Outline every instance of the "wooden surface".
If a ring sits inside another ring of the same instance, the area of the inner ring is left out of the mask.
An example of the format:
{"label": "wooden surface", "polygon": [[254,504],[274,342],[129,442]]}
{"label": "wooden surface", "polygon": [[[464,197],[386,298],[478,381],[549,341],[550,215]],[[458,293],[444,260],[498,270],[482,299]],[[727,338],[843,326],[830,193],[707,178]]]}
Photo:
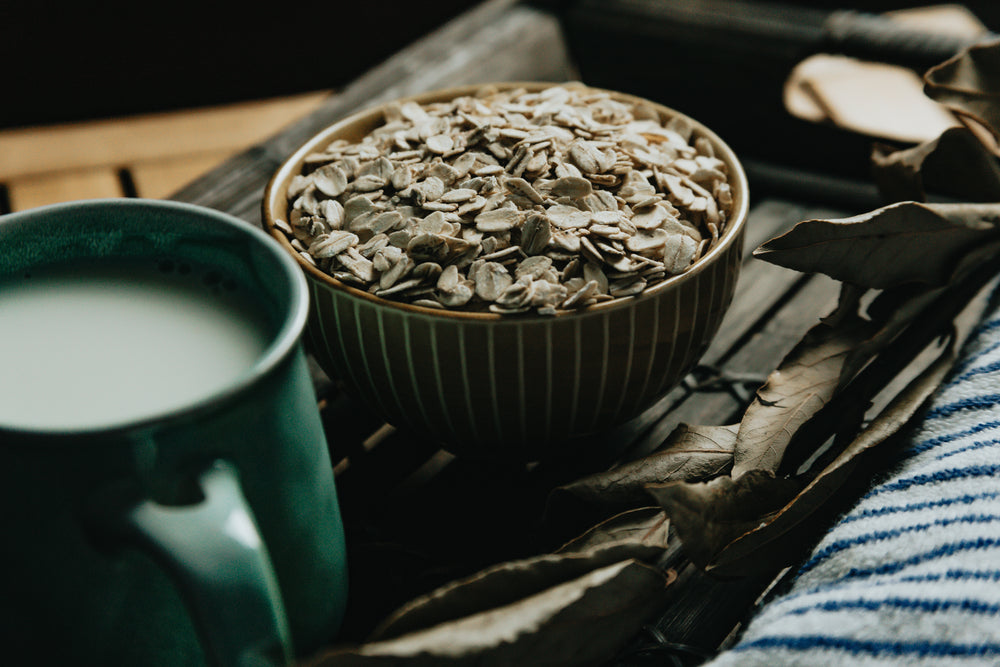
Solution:
{"label": "wooden surface", "polygon": [[[744,266],[735,300],[700,367],[641,416],[608,432],[581,439],[577,460],[520,469],[456,460],[437,446],[386,424],[314,367],[316,385],[335,469],[348,538],[352,594],[342,640],[361,641],[374,624],[404,601],[488,564],[554,549],[580,527],[544,521],[545,497],[554,486],[654,451],[678,423],[725,424],[735,420],[764,376],[833,303],[838,287],[828,279],[806,276],[752,259],[748,254],[755,246],[805,218],[862,212],[854,206],[871,198],[871,191],[855,184],[821,179],[799,182],[779,165],[757,165],[750,170],[752,201]],[[52,141],[40,134],[0,135],[0,181],[6,186],[8,206],[12,209],[68,194],[118,188],[149,196],[165,196],[192,175],[211,169],[172,194],[174,198],[218,209],[259,225],[262,188],[277,166],[311,135],[350,112],[401,96],[458,84],[504,80],[563,80],[579,78],[567,51],[558,19],[543,10],[511,0],[488,0],[329,96],[320,92],[268,107],[269,130],[263,135],[242,134],[243,147],[220,139],[239,109],[221,109],[217,118],[188,128],[201,139],[181,139],[183,120],[164,115],[144,121],[152,136],[140,137],[124,152],[108,153],[109,142],[120,150],[135,136],[112,121],[97,126],[102,140],[80,139],[81,151],[71,169],[46,153]],[[668,654],[695,665],[716,651],[747,616],[773,577],[717,582],[689,566],[679,548],[664,563],[680,573],[664,608],[620,655],[617,665],[645,664],[651,655],[664,665]],[[178,150],[151,158],[153,146]],[[53,170],[60,171],[61,186],[49,185]],[[78,137],[79,127],[67,127],[65,137]],[[818,201],[840,201],[834,208]]]}
{"label": "wooden surface", "polygon": [[329,90],[188,111],[180,111],[48,126],[38,126],[0,131],[0,185],[6,192],[7,205],[4,212],[75,199],[126,196],[162,198],[234,155],[278,132],[283,127],[311,111],[330,95]]}

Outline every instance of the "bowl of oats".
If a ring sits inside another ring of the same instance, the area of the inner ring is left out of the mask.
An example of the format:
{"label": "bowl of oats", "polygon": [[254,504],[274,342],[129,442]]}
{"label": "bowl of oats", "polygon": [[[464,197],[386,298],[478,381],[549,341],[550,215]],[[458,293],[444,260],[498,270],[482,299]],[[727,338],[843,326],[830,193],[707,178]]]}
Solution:
{"label": "bowl of oats", "polygon": [[310,282],[312,306],[305,343],[325,370],[396,426],[436,440],[457,455],[539,461],[569,453],[580,439],[634,418],[675,386],[696,363],[715,333],[732,298],[740,267],[749,199],[745,174],[732,150],[707,127],[671,109],[640,98],[574,83],[505,83],[435,91],[356,113],[318,133],[285,161],[266,186],[263,203],[264,227],[295,257]]}

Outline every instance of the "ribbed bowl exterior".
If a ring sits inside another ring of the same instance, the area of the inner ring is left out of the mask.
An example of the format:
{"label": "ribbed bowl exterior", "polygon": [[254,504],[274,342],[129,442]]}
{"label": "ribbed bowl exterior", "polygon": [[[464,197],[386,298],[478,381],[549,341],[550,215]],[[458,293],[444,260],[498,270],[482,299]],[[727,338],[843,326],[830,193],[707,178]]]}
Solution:
{"label": "ribbed bowl exterior", "polygon": [[557,456],[571,437],[597,432],[634,417],[675,386],[696,363],[716,331],[733,295],[740,266],[742,243],[740,238],[710,265],[652,298],[638,299],[622,307],[551,318],[481,320],[431,315],[384,307],[335,288],[311,277],[312,310],[307,328],[307,344],[323,368],[350,387],[390,423],[441,441],[454,454],[529,460]]}
{"label": "ribbed bowl exterior", "polygon": [[[438,441],[456,455],[523,460],[551,459],[572,448],[572,438],[599,432],[638,415],[675,386],[696,363],[715,334],[734,293],[742,258],[748,199],[746,176],[731,149],[709,129],[691,119],[697,133],[708,138],[729,170],[734,204],[721,238],[687,271],[647,290],[642,294],[552,316],[510,316],[437,310],[386,301],[338,282],[300,257],[274,221],[288,219],[287,187],[306,156],[337,138],[358,141],[381,122],[381,109],[372,109],[349,116],[310,139],[279,168],[264,191],[263,214],[264,227],[300,262],[310,284],[312,303],[304,341],[321,366],[390,423]],[[474,93],[475,86],[434,92],[410,98],[422,104]],[[501,83],[497,87],[543,88],[547,83]],[[665,118],[679,113],[658,104]],[[623,99],[637,100],[627,95],[612,93]]]}

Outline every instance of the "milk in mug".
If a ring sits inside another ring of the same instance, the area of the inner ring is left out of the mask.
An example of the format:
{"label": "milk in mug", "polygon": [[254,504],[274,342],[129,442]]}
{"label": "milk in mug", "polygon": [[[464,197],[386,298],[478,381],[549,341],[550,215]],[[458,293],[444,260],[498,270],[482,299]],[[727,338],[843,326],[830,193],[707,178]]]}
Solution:
{"label": "milk in mug", "polygon": [[269,344],[268,329],[244,288],[213,270],[170,259],[87,261],[34,268],[19,275],[0,278],[0,427],[51,430],[87,429],[126,423],[181,409],[208,398],[248,375]]}

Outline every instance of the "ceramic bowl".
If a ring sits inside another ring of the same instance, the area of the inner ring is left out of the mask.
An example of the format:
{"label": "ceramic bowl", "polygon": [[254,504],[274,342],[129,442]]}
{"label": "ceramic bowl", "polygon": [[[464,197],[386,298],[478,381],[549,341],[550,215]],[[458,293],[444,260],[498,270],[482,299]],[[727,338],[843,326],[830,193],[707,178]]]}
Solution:
{"label": "ceramic bowl", "polygon": [[[312,306],[305,341],[321,366],[395,426],[440,441],[443,447],[458,455],[525,460],[550,459],[572,450],[574,437],[600,432],[636,416],[677,384],[696,363],[715,334],[734,293],[741,263],[749,190],[744,172],[732,150],[714,132],[691,118],[695,136],[706,137],[727,167],[734,200],[728,221],[718,241],[685,272],[665,280],[636,297],[625,297],[551,316],[449,311],[390,301],[338,281],[301,257],[275,221],[288,221],[287,189],[306,157],[338,138],[357,141],[383,122],[383,107],[358,112],[321,131],[290,156],[273,175],[265,190],[262,210],[264,226],[298,262],[310,283]],[[445,89],[406,99],[424,104],[473,94],[479,87]],[[494,85],[538,90],[553,84],[509,83]],[[663,120],[681,113],[654,103]],[[636,102],[638,98],[612,92],[617,99]]]}

